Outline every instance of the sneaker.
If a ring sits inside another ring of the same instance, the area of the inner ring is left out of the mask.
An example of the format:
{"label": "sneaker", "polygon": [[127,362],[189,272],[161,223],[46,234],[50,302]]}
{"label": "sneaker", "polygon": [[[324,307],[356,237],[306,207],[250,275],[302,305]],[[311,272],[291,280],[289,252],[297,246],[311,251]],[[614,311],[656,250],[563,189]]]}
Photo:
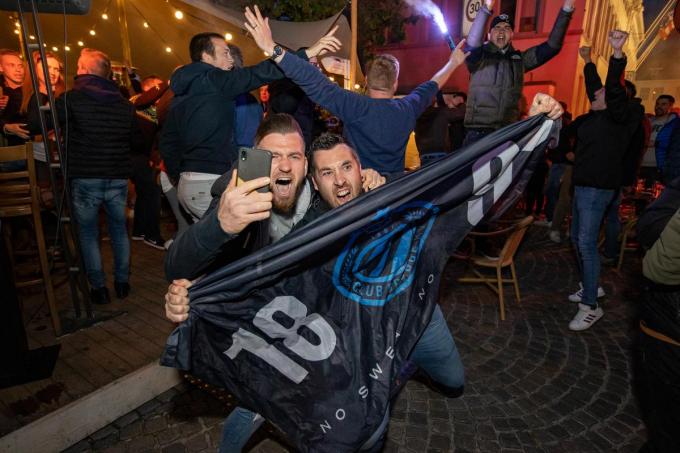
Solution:
{"label": "sneaker", "polygon": [[145,244],[150,246],[159,250],[165,250],[164,246],[165,242],[165,240],[159,237],[160,238],[146,238],[145,236],[144,241]]}
{"label": "sneaker", "polygon": [[90,292],[91,301],[93,304],[102,305],[110,303],[110,299],[107,287],[102,287],[95,289],[91,289]]}
{"label": "sneaker", "polygon": [[575,316],[569,324],[569,329],[573,331],[582,331],[588,329],[602,317],[604,313],[601,307],[593,308],[587,305],[579,303],[578,305],[579,309]]}
{"label": "sneaker", "polygon": [[[582,302],[583,292],[583,287],[581,282],[579,282],[579,285],[580,289],[576,292],[568,296],[569,301],[574,302],[578,302],[578,303]],[[596,296],[598,299],[603,297],[606,295],[602,287],[598,286],[597,296]]]}
{"label": "sneaker", "polygon": [[140,241],[144,240],[145,236],[143,233],[138,233],[140,234],[134,233],[131,235],[131,239],[135,241]]}
{"label": "sneaker", "polygon": [[129,294],[131,289],[129,283],[127,282],[114,282],[114,287],[117,299],[122,299],[126,298]]}
{"label": "sneaker", "polygon": [[552,222],[544,219],[542,220],[534,221],[533,224],[540,227],[548,227],[548,228],[552,226]]}
{"label": "sneaker", "polygon": [[561,243],[561,236],[559,231],[555,230],[551,230],[548,235],[550,240],[555,243]]}
{"label": "sneaker", "polygon": [[174,239],[170,238],[172,239],[167,240],[164,244],[164,249],[168,251],[174,241]]}

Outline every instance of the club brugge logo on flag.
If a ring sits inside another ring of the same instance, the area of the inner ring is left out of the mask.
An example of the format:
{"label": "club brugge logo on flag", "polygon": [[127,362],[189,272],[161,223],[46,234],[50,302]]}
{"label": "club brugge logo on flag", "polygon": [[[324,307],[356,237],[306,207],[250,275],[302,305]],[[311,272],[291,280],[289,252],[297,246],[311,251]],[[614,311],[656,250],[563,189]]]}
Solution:
{"label": "club brugge logo on flag", "polygon": [[429,203],[416,201],[392,210],[383,210],[378,213],[374,222],[353,234],[336,262],[333,274],[333,282],[337,290],[345,297],[360,304],[370,306],[382,306],[407,289],[413,281],[415,273],[415,266],[438,213],[438,208]]}

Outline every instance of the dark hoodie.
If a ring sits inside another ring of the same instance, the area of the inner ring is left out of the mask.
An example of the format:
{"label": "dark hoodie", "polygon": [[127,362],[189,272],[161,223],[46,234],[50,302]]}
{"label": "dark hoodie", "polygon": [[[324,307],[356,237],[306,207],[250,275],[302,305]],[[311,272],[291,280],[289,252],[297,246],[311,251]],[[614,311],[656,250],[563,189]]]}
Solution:
{"label": "dark hoodie", "polygon": [[162,130],[160,140],[160,150],[169,175],[176,180],[182,172],[196,172],[221,175],[228,169],[229,165],[237,156],[237,149],[233,139],[233,130],[235,110],[234,99],[241,94],[276,80],[283,78],[283,74],[272,61],[267,60],[257,65],[225,71],[203,62],[194,62],[177,69],[171,79],[170,88],[175,94]]}
{"label": "dark hoodie", "polygon": [[80,75],[76,77],[73,88],[55,100],[61,128],[67,127],[68,178],[127,179],[131,173],[131,151],[132,143],[139,133],[136,122],[134,106],[120,94],[117,86],[114,82],[95,75]]}

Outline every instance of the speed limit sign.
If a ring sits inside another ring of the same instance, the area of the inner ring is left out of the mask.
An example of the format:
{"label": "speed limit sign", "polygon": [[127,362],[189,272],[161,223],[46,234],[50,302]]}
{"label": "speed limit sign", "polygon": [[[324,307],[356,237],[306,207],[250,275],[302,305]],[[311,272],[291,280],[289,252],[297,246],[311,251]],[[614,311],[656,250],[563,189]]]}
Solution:
{"label": "speed limit sign", "polygon": [[463,3],[463,8],[462,15],[463,19],[462,24],[462,35],[466,37],[469,33],[472,24],[483,4],[482,0],[465,0]]}

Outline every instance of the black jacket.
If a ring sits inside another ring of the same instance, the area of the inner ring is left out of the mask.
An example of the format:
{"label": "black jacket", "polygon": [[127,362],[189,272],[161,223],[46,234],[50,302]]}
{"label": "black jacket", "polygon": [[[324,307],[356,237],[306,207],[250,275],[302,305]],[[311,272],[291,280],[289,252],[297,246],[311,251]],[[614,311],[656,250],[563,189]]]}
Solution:
{"label": "black jacket", "polygon": [[[166,255],[165,266],[166,277],[169,281],[182,278],[193,279],[217,269],[248,255],[270,244],[269,221],[256,222],[251,224],[239,234],[233,235],[224,232],[221,227],[217,215],[219,203],[222,194],[226,189],[231,178],[231,171],[228,171],[213,183],[211,191],[213,198],[210,206],[201,219],[178,237],[174,241]],[[294,225],[293,230],[300,228],[314,220],[330,208],[312,188],[312,194],[310,205],[301,221]]]}
{"label": "black jacket", "polygon": [[[139,139],[139,131],[133,105],[121,95],[117,86],[114,82],[95,75],[80,75],[76,77],[73,89],[61,95],[56,101],[56,106],[62,131],[66,128],[68,164],[68,178],[127,179],[131,174],[131,152],[134,141]],[[40,130],[34,122],[30,126],[32,131]]]}
{"label": "black jacket", "polygon": [[176,180],[182,172],[199,172],[219,175],[225,172],[236,158],[237,148],[233,139],[233,130],[235,110],[234,99],[241,94],[283,77],[283,73],[273,61],[267,60],[257,65],[225,71],[203,62],[195,62],[184,66],[175,71],[171,79],[170,87],[174,95],[168,115],[164,122],[160,138],[160,150],[169,175]]}
{"label": "black jacket", "polygon": [[578,186],[596,187],[600,189],[617,190],[621,187],[624,179],[624,164],[630,151],[630,143],[633,136],[642,123],[644,111],[640,104],[629,99],[622,82],[622,78],[626,65],[626,58],[618,59],[611,57],[605,87],[607,109],[598,111],[592,111],[577,118],[569,127],[577,130],[577,136],[573,178],[573,185]]}

